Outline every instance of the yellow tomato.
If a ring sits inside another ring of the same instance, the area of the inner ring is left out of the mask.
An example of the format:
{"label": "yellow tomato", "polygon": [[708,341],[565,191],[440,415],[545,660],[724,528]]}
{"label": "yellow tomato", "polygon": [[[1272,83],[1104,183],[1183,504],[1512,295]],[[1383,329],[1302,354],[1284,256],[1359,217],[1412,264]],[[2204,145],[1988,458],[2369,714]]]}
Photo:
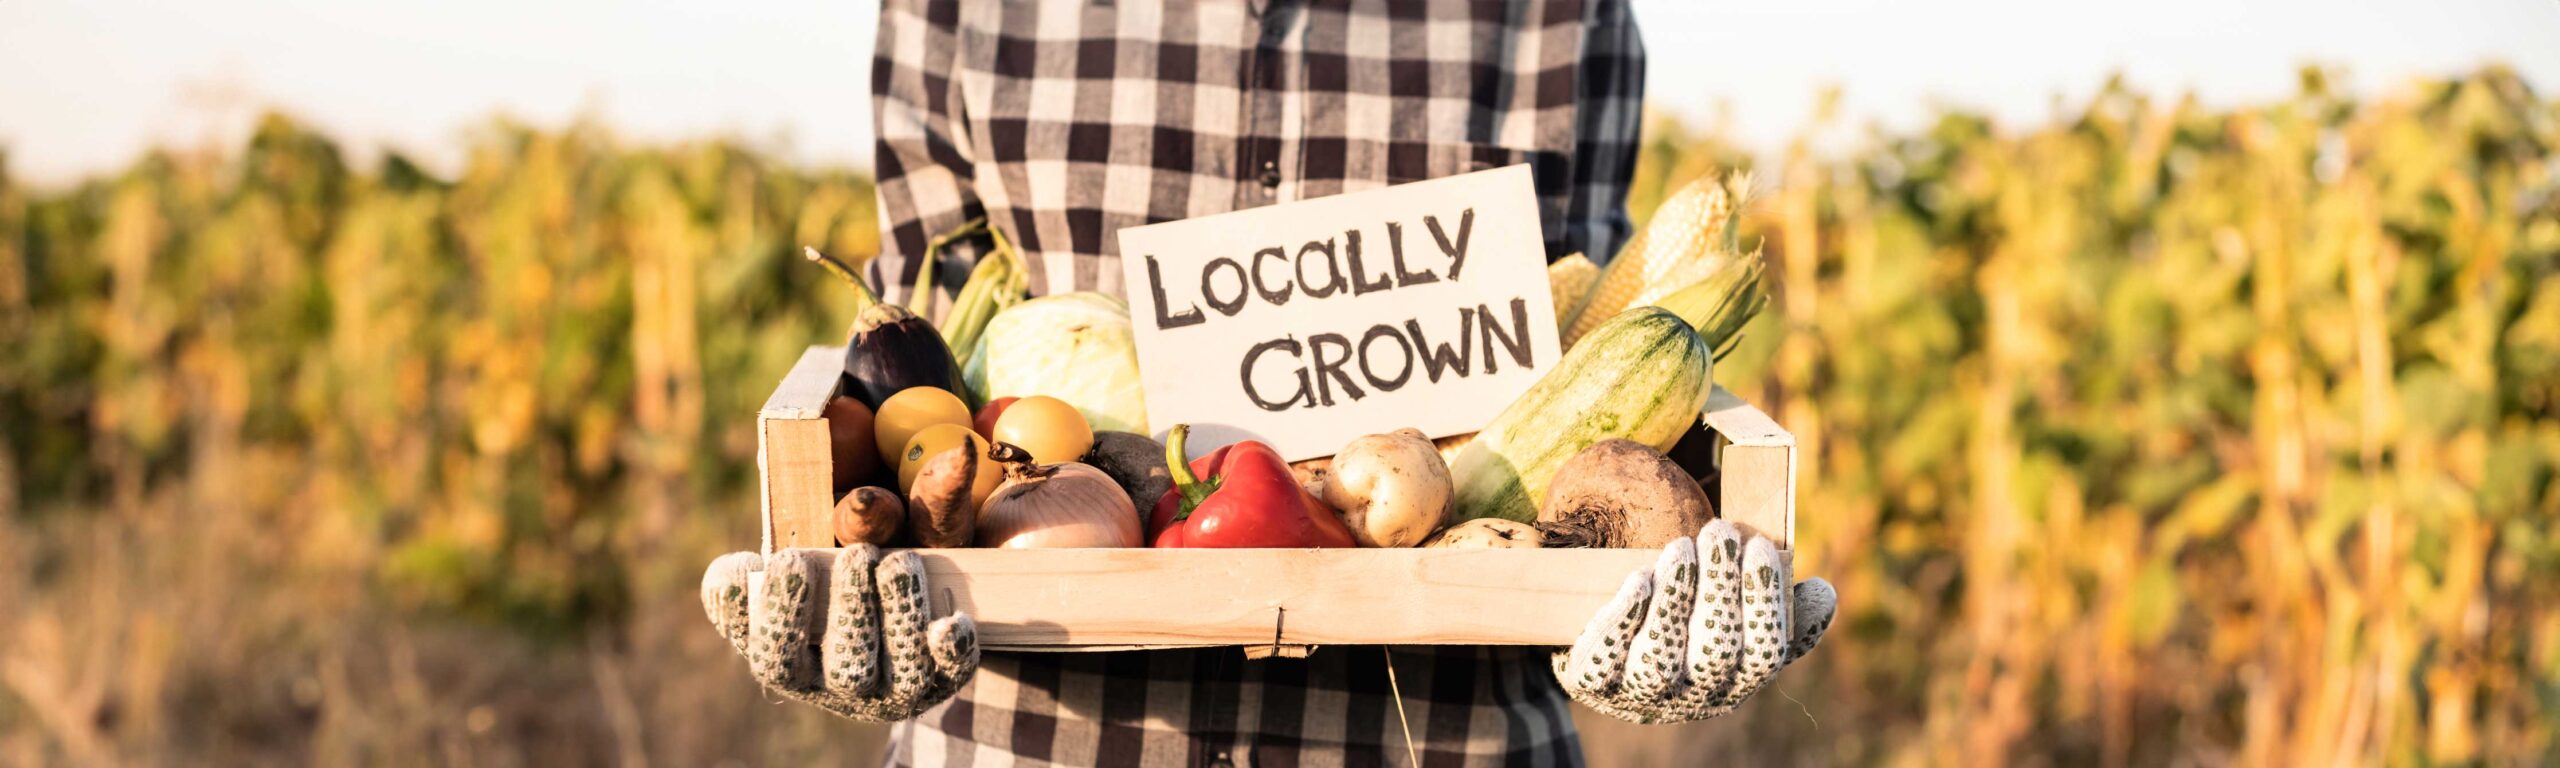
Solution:
{"label": "yellow tomato", "polygon": [[1035,463],[1046,465],[1079,460],[1092,449],[1094,438],[1089,422],[1074,407],[1053,397],[1033,396],[1020,399],[1004,409],[991,430],[995,441],[1015,445],[1030,453]]}
{"label": "yellow tomato", "polygon": [[973,480],[971,494],[974,503],[983,503],[1000,483],[1004,474],[1002,466],[987,456],[990,444],[964,424],[936,424],[920,431],[908,442],[901,455],[899,467],[899,484],[901,492],[911,492],[916,477],[927,462],[944,452],[964,447],[977,453],[979,459]]}
{"label": "yellow tomato", "polygon": [[972,415],[964,403],[955,395],[939,388],[919,386],[901,390],[882,402],[874,417],[874,434],[877,450],[885,463],[902,465],[902,483],[907,474],[903,469],[901,451],[916,434],[934,425],[955,424],[965,428],[972,424]]}

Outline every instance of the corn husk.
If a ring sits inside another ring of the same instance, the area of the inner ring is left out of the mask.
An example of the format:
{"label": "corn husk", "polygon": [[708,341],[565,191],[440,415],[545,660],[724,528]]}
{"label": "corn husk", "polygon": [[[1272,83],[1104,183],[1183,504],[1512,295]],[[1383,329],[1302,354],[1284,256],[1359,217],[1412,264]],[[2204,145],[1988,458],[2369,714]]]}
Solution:
{"label": "corn husk", "polygon": [[1757,251],[1745,257],[1720,259],[1718,270],[1700,280],[1649,304],[1670,310],[1688,323],[1720,361],[1739,339],[1741,329],[1767,305],[1767,297],[1763,281],[1765,265]]}
{"label": "corn husk", "polygon": [[1721,177],[1709,174],[1689,183],[1660,205],[1649,220],[1602,270],[1599,280],[1563,325],[1562,343],[1568,346],[1629,307],[1643,306],[1695,283],[1719,269],[1724,256],[1735,251],[1736,220],[1751,183],[1747,173]]}

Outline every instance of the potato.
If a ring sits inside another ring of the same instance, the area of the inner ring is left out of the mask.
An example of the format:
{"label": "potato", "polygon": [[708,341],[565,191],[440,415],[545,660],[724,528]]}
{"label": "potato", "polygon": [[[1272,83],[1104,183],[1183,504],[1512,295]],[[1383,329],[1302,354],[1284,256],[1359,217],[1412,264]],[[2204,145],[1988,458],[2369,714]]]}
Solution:
{"label": "potato", "polygon": [[1318,484],[1323,502],[1337,510],[1359,544],[1370,547],[1410,547],[1418,545],[1451,515],[1453,489],[1450,471],[1429,438],[1417,430],[1408,428],[1389,433],[1367,435],[1349,442],[1322,471]]}
{"label": "potato", "polygon": [[1306,492],[1321,498],[1324,494],[1324,484],[1329,473],[1333,457],[1328,456],[1292,462],[1289,466],[1293,476]]}
{"label": "potato", "polygon": [[1543,537],[1537,528],[1528,524],[1499,518],[1478,518],[1449,527],[1432,536],[1423,543],[1424,548],[1537,548],[1543,546]]}

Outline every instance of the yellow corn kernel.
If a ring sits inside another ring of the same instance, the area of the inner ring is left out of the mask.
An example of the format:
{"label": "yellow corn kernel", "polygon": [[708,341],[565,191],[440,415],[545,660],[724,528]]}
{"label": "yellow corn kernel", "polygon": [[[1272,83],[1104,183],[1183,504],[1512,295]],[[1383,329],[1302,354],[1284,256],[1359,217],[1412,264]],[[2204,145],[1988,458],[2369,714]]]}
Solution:
{"label": "yellow corn kernel", "polygon": [[1738,205],[1726,182],[1711,173],[1689,183],[1660,205],[1646,226],[1635,234],[1603,270],[1598,284],[1566,323],[1562,341],[1567,346],[1628,307],[1641,305],[1637,298],[1649,288],[1668,285],[1656,298],[1687,284],[1672,282],[1681,277],[1705,274],[1689,263],[1702,260],[1724,239]]}
{"label": "yellow corn kernel", "polygon": [[1563,328],[1573,310],[1599,279],[1600,268],[1580,252],[1548,264],[1548,274],[1554,311],[1559,328]]}

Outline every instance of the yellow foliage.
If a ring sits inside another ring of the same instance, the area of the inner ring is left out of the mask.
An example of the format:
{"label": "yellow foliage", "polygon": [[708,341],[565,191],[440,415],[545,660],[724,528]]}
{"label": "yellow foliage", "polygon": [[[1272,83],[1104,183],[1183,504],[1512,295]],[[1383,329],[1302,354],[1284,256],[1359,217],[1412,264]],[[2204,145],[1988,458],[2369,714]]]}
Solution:
{"label": "yellow foliage", "polygon": [[[1832,155],[1808,141],[1769,168],[1738,229],[1766,251],[1773,302],[1716,371],[1723,384],[1770,406],[1801,441],[1799,574],[1830,578],[1843,598],[1830,641],[1749,707],[1705,726],[1634,728],[1581,717],[1594,758],[1850,764],[2551,763],[2560,745],[2560,397],[2560,110],[2501,69],[2351,102],[2310,76],[2290,100],[2224,111],[2108,87],[2064,120],[2008,127],[1963,112]],[[846,290],[796,255],[805,244],[858,261],[878,247],[871,185],[854,173],[793,170],[734,144],[628,147],[591,126],[551,132],[498,123],[475,133],[466,168],[440,180],[394,156],[359,172],[324,138],[279,117],[231,156],[154,154],[114,178],[42,191],[0,180],[0,671],[0,762],[593,762],[598,755],[679,764],[865,761],[880,732],[766,702],[702,621],[691,594],[710,555],[755,544],[753,410],[806,344],[838,341],[851,318]],[[1685,182],[1751,162],[1720,139],[1658,123],[1643,145],[1631,207],[1640,222]]]}

